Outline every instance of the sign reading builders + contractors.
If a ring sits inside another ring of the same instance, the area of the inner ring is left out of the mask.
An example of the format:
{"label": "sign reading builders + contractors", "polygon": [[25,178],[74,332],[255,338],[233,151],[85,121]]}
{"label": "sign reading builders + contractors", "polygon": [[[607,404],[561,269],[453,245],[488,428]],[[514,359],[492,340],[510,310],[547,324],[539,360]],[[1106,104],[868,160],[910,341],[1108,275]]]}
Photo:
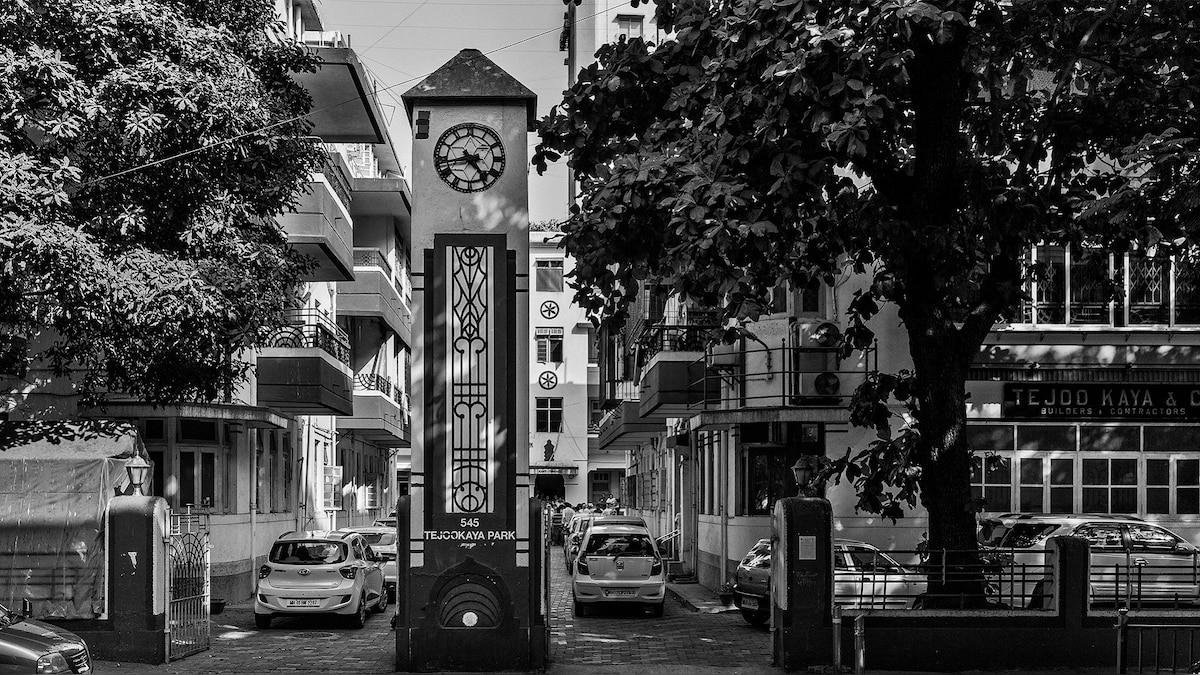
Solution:
{"label": "sign reading builders + contractors", "polygon": [[1092,419],[1169,421],[1200,420],[1200,384],[1086,383],[1009,383],[1004,385],[1003,417],[1007,419]]}

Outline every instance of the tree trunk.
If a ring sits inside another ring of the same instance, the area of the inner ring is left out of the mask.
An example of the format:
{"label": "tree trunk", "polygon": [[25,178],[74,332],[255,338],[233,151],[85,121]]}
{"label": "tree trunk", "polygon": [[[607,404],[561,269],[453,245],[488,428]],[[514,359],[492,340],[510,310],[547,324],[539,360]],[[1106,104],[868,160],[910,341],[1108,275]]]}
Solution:
{"label": "tree trunk", "polygon": [[921,500],[929,519],[928,559],[929,585],[926,606],[961,608],[986,606],[984,569],[977,551],[975,505],[971,484],[973,458],[965,436],[967,371],[980,345],[969,345],[950,323],[940,329],[910,331],[910,349],[916,371],[918,407],[915,414],[920,435],[918,461],[922,469]]}

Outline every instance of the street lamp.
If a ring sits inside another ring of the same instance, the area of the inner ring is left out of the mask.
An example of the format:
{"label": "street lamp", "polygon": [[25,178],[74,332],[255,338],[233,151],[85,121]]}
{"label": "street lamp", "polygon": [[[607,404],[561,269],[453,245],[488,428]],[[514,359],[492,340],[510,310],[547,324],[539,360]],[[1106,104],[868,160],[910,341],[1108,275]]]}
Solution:
{"label": "street lamp", "polygon": [[151,467],[150,463],[141,454],[137,454],[128,460],[125,466],[132,489],[131,495],[138,496],[146,496],[142,490],[142,486],[148,478]]}
{"label": "street lamp", "polygon": [[791,469],[798,487],[798,496],[813,496],[810,484],[814,477],[814,469],[810,461],[806,457],[802,456],[792,465]]}

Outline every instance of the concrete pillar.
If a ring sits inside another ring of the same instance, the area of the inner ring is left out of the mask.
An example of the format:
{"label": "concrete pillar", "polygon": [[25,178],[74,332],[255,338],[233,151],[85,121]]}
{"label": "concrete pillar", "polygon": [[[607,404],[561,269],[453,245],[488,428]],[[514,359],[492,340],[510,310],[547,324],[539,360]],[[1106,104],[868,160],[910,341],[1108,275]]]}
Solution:
{"label": "concrete pillar", "polygon": [[772,649],[774,664],[787,670],[805,670],[809,665],[831,663],[832,571],[832,514],[829,502],[822,498],[799,497],[778,500],[773,515],[773,547],[771,585],[772,607]]}
{"label": "concrete pillar", "polygon": [[109,568],[108,602],[112,639],[102,638],[99,633],[88,635],[89,646],[97,659],[156,664],[166,663],[168,634],[166,622],[169,569],[166,538],[169,533],[169,519],[166,501],[160,497],[120,496],[109,501],[107,529],[109,540],[108,558]]}

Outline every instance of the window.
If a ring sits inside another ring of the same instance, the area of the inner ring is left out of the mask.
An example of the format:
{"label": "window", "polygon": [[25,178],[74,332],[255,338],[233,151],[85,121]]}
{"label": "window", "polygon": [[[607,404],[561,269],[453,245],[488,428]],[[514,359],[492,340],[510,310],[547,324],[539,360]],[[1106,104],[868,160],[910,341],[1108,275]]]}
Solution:
{"label": "window", "polygon": [[643,17],[635,15],[618,15],[616,20],[617,26],[616,40],[620,40],[623,36],[626,40],[639,39],[643,37]]}
{"label": "window", "polygon": [[762,448],[749,450],[747,456],[747,496],[749,500],[747,507],[747,515],[770,515],[777,499],[795,496],[798,490],[791,467],[802,454],[797,450]]}
{"label": "window", "polygon": [[559,259],[541,259],[536,261],[535,274],[535,287],[536,291],[553,292],[562,292],[564,287],[563,282],[563,261]]}
{"label": "window", "polygon": [[973,495],[976,499],[983,499],[983,511],[990,512],[1005,512],[1011,510],[1011,461],[985,461],[985,457],[977,455],[974,459],[971,479]]}
{"label": "window", "polygon": [[1200,269],[1169,256],[1150,257],[1138,252],[1116,254],[1080,246],[1069,247],[1042,245],[1033,248],[1031,261],[1042,268],[1043,276],[1031,282],[1029,290],[1034,302],[1022,305],[1018,321],[1037,324],[1139,326],[1194,325],[1200,322]]}
{"label": "window", "polygon": [[563,418],[562,397],[553,398],[536,398],[536,432],[562,432]]}
{"label": "window", "polygon": [[339,466],[327,466],[324,466],[323,482],[324,486],[323,492],[324,498],[323,508],[326,510],[341,510],[343,506],[342,481],[343,473],[343,467]]}
{"label": "window", "polygon": [[216,502],[216,454],[215,450],[187,450],[179,452],[179,506],[191,505],[201,508],[215,508],[219,506]]}
{"label": "window", "polygon": [[[1146,463],[1146,513],[1151,514],[1200,514],[1200,459],[1186,458],[1167,459],[1163,458],[1147,458]],[[1172,492],[1175,499],[1174,511],[1171,504]]]}
{"label": "window", "polygon": [[589,327],[587,330],[588,350],[588,364],[594,364],[599,362],[600,345],[597,331],[593,328]]}
{"label": "window", "polygon": [[536,331],[537,363],[563,363],[563,328],[542,328],[538,327]]}
{"label": "window", "polygon": [[1082,511],[1090,513],[1137,513],[1137,489],[1138,481],[1137,460],[1133,458],[1084,458],[1082,462],[1082,480],[1083,490]]}

